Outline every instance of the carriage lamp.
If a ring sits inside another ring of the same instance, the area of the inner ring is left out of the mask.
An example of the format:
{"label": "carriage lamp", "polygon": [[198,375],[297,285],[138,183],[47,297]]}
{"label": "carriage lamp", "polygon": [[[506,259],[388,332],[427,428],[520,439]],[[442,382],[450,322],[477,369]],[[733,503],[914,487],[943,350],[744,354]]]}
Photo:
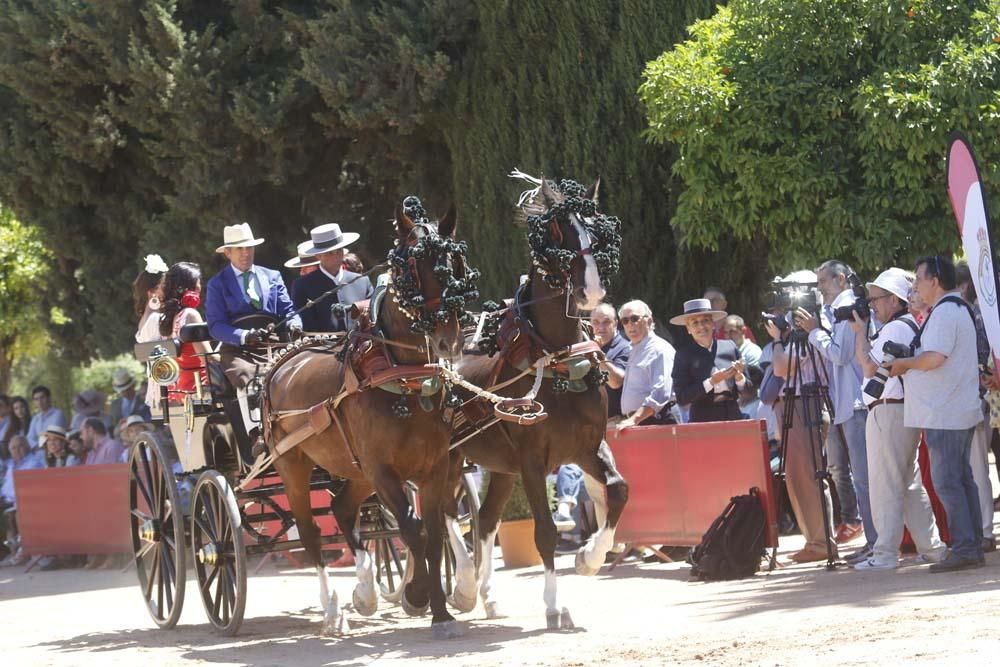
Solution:
{"label": "carriage lamp", "polygon": [[174,357],[167,355],[164,350],[163,354],[155,355],[155,350],[154,351],[155,356],[151,355],[149,361],[149,376],[152,381],[161,386],[168,386],[176,383],[180,375],[180,368],[178,362]]}

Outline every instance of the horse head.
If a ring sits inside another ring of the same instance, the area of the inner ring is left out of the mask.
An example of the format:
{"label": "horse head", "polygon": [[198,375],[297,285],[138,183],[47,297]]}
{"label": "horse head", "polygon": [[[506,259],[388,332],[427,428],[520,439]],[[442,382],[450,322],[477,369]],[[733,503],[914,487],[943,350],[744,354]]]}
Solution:
{"label": "horse head", "polygon": [[566,289],[578,309],[591,310],[603,300],[611,277],[619,268],[621,223],[618,219],[598,212],[597,203],[600,178],[589,189],[572,180],[563,180],[557,183],[542,178],[537,194],[525,208],[529,230],[528,236],[534,266],[540,271],[549,287]]}
{"label": "horse head", "polygon": [[419,199],[411,195],[404,199],[402,207],[397,207],[394,221],[397,234],[395,246],[389,253],[389,259],[394,302],[408,323],[408,334],[426,337],[431,352],[440,358],[453,359],[460,355],[464,341],[462,326],[470,317],[466,311],[466,304],[480,298],[476,287],[480,272],[467,266],[467,244],[454,239],[456,216],[453,206],[439,222],[429,221]]}

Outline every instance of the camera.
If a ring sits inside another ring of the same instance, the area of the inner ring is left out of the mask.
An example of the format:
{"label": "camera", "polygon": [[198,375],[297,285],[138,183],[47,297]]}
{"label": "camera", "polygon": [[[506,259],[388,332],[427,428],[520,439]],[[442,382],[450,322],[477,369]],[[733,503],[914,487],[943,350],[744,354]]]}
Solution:
{"label": "camera", "polygon": [[885,383],[889,376],[891,363],[897,359],[906,358],[912,356],[912,350],[908,347],[899,343],[888,341],[883,345],[883,352],[884,358],[882,364],[871,379],[864,388],[864,392],[876,400],[881,397],[885,387]]}
{"label": "camera", "polygon": [[795,325],[794,311],[799,308],[803,308],[811,313],[818,314],[822,305],[822,297],[815,282],[808,282],[786,281],[778,277],[772,283],[772,291],[767,294],[766,305],[768,311],[784,310],[784,315],[776,315],[763,313],[764,319],[771,321],[783,332]]}
{"label": "camera", "polygon": [[856,300],[851,304],[839,307],[833,310],[834,323],[853,320],[853,313],[857,313],[861,320],[866,321],[870,318],[870,308],[869,297],[867,289],[864,285],[855,285],[852,290]]}

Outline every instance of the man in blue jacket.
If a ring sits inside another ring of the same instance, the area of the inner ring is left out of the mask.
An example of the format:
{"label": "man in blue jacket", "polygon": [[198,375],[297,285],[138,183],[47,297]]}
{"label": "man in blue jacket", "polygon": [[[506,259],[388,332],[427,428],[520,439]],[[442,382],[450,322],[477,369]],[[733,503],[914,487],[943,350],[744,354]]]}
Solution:
{"label": "man in blue jacket", "polygon": [[252,442],[257,421],[251,418],[245,389],[256,373],[258,362],[248,355],[247,348],[258,346],[267,341],[270,332],[249,323],[269,315],[280,321],[287,319],[287,329],[293,339],[302,333],[302,322],[295,310],[280,273],[254,264],[255,247],[264,242],[263,238],[255,238],[248,223],[224,227],[224,243],[216,251],[225,255],[230,264],[209,280],[206,290],[206,318],[211,336],[222,343],[219,351],[221,364],[227,377],[237,390],[241,412]]}

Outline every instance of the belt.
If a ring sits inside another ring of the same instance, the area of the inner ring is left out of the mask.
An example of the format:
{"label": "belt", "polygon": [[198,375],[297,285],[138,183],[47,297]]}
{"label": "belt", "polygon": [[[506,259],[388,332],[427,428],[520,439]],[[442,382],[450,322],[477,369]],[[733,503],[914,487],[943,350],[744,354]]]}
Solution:
{"label": "belt", "polygon": [[889,398],[887,399],[879,399],[874,401],[868,405],[868,409],[870,410],[877,406],[887,404],[903,404],[904,399],[899,399]]}

